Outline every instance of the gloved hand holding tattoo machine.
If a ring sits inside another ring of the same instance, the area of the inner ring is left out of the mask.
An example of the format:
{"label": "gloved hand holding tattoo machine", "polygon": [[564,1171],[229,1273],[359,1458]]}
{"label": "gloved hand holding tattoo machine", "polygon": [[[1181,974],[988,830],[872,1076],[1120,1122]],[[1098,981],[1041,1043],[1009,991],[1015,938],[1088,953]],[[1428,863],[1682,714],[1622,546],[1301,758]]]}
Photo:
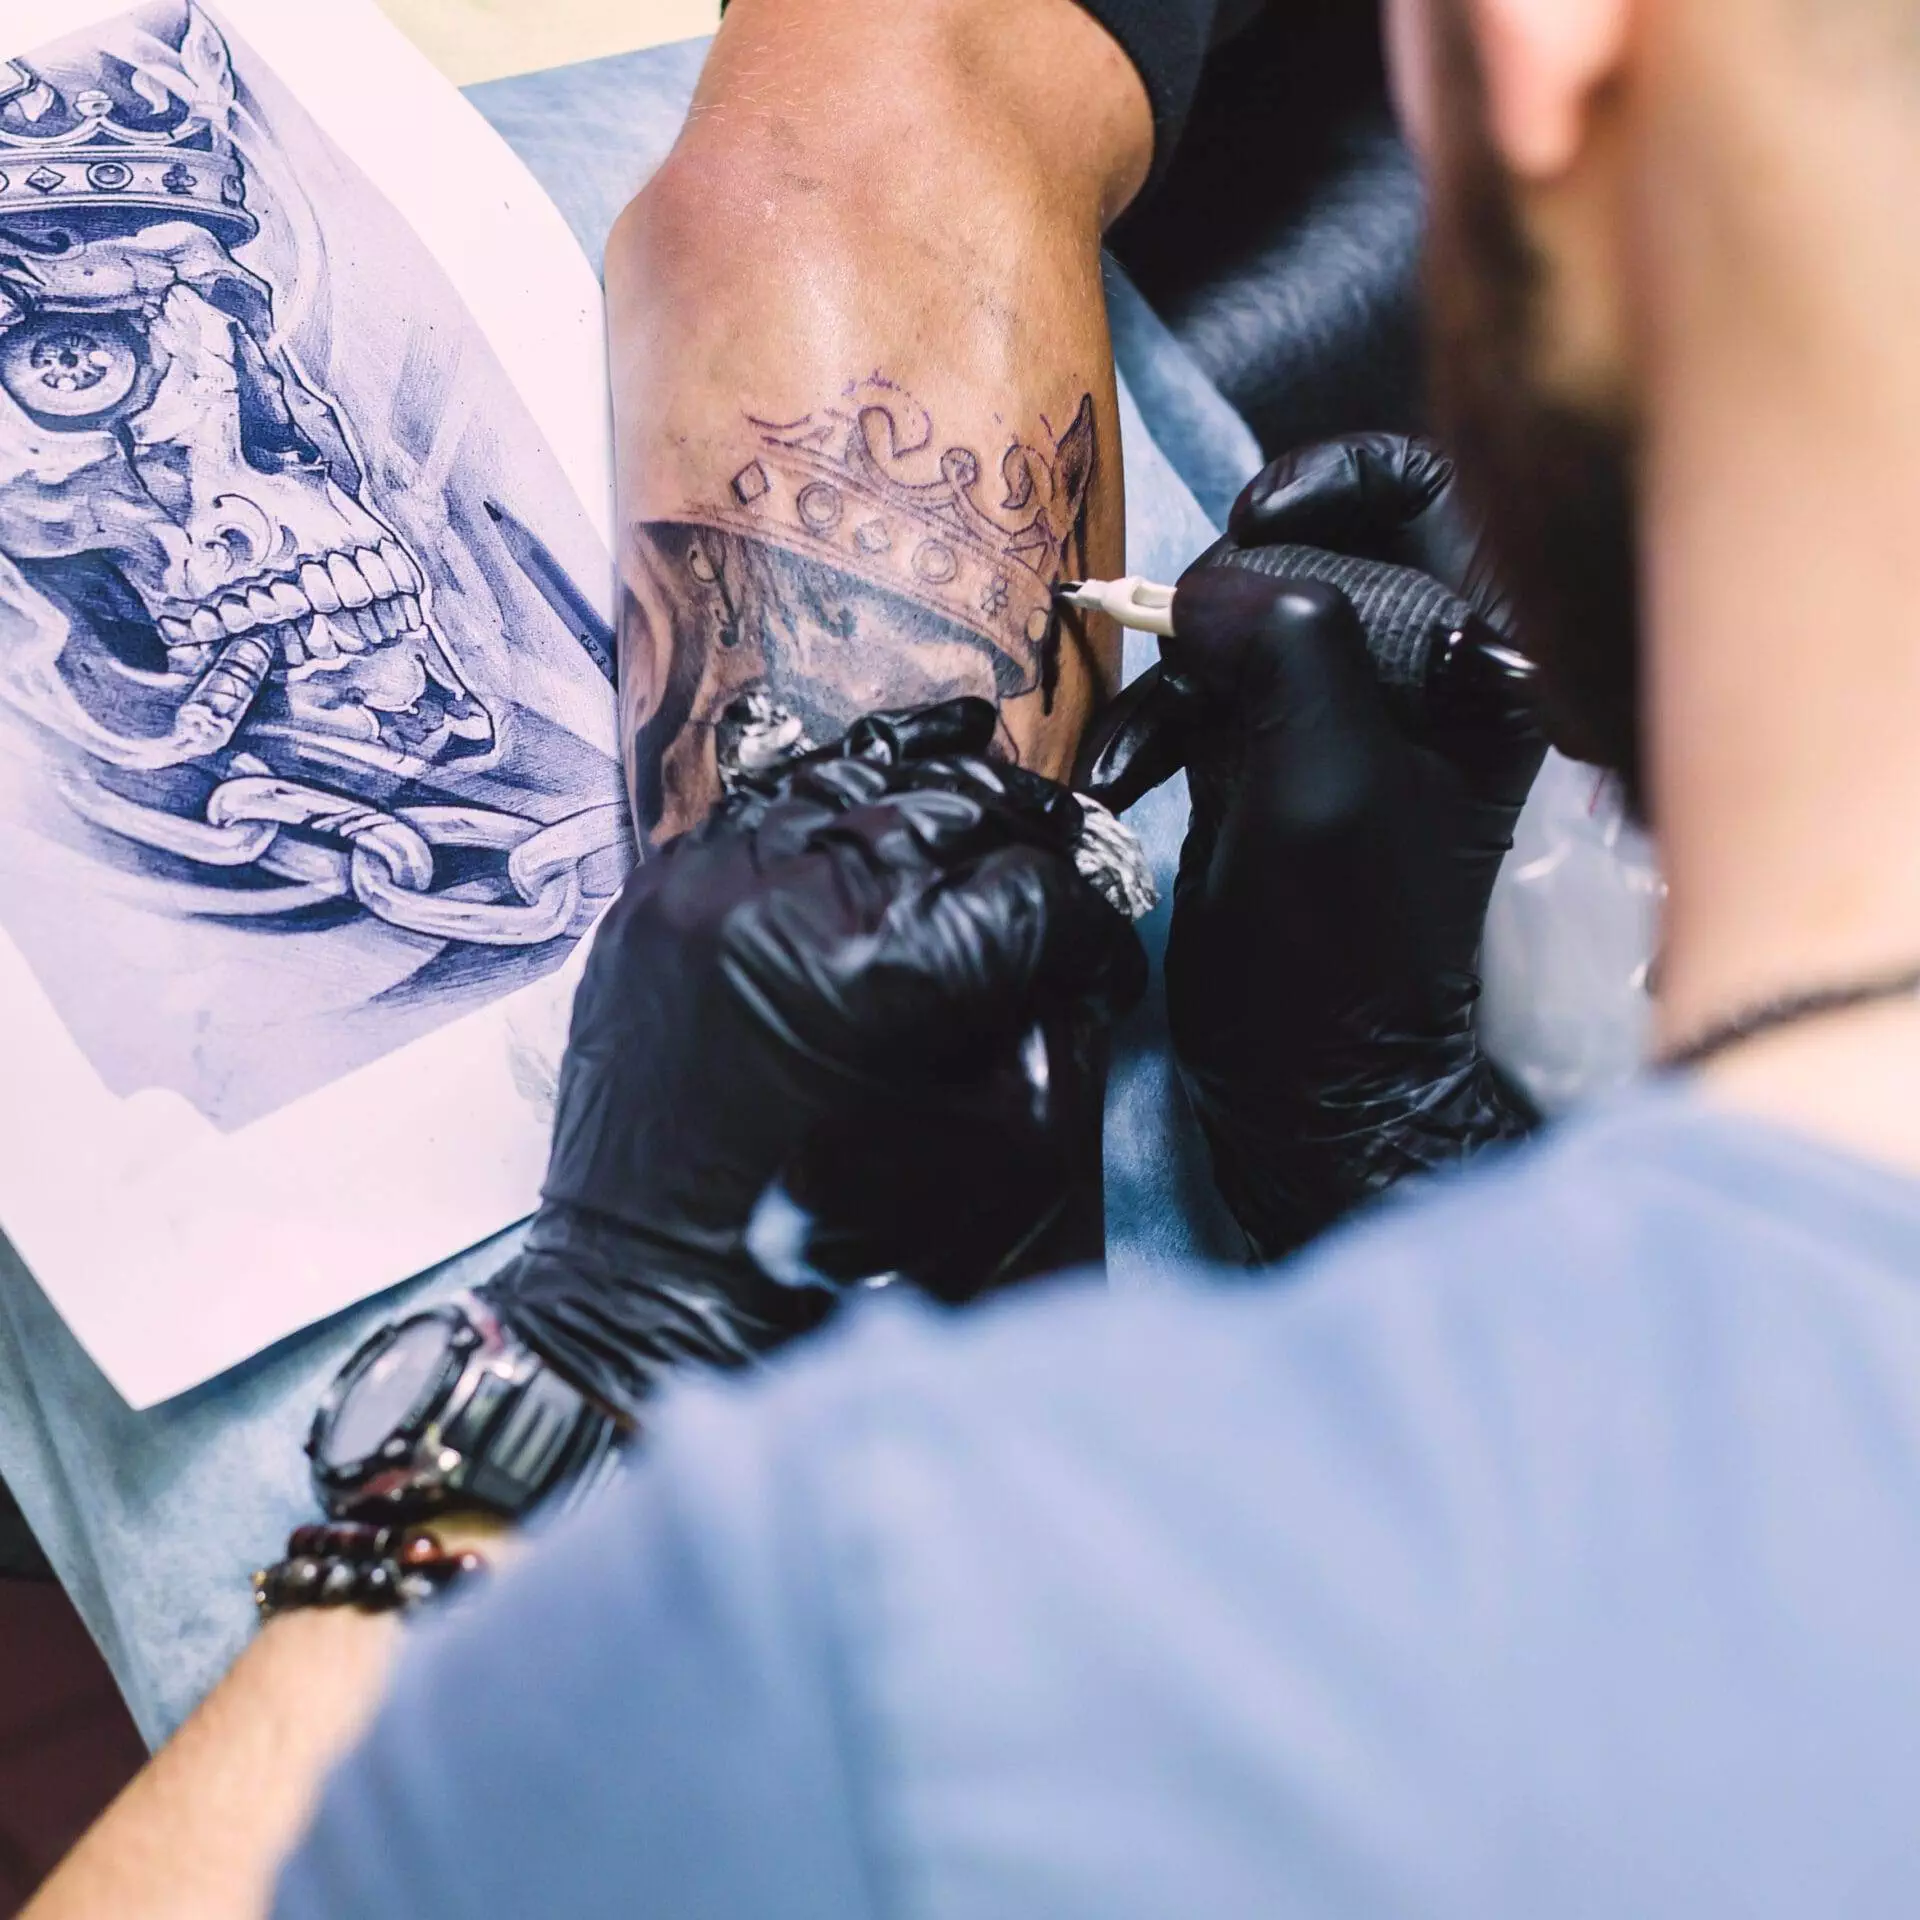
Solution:
{"label": "gloved hand holding tattoo machine", "polygon": [[733,1365],[820,1321],[837,1287],[897,1274],[948,1300],[1101,1255],[1099,1035],[1143,991],[1145,959],[1129,922],[1075,867],[1087,812],[1062,786],[986,758],[997,716],[986,701],[961,699],[921,712],[863,720],[840,742],[737,785],[710,819],[639,868],[600,929],[576,1002],[544,1201],[524,1255],[489,1290],[503,1318],[580,1385],[622,1414],[635,1414],[660,1371],[683,1358]]}
{"label": "gloved hand holding tattoo machine", "polygon": [[1506,614],[1481,548],[1454,497],[1451,463],[1421,443],[1373,435],[1318,447],[1271,465],[1236,503],[1228,533],[1169,594],[1130,582],[1089,585],[1067,595],[1162,633],[1162,663],[1110,709],[1088,743],[1077,784],[1119,809],[1184,765],[1194,800],[1166,962],[1170,1021],[1184,1079],[1210,1142],[1218,1184],[1259,1258],[1276,1259],[1394,1181],[1527,1131],[1535,1116],[1480,1050],[1474,1026],[1480,944],[1490,892],[1544,752],[1525,697],[1531,670],[1506,640]]}

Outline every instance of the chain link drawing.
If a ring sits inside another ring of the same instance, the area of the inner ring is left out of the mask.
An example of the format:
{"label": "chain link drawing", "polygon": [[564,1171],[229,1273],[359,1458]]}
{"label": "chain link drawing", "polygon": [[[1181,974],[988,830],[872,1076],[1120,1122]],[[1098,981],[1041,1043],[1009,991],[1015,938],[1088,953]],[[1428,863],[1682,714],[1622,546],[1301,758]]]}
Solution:
{"label": "chain link drawing", "polygon": [[[144,804],[86,780],[61,781],[67,802],[94,824],[159,852],[230,875],[247,870],[291,883],[277,887],[209,886],[173,891],[182,910],[228,918],[278,916],[350,899],[393,928],[442,940],[501,947],[532,946],[579,930],[613,886],[589,894],[581,877],[586,862],[625,844],[624,806],[615,803],[591,807],[546,825],[519,815],[472,805],[400,805],[388,812],[312,784],[259,772],[230,776],[214,788],[199,819]],[[493,878],[440,886],[435,850],[485,850],[503,855]]]}

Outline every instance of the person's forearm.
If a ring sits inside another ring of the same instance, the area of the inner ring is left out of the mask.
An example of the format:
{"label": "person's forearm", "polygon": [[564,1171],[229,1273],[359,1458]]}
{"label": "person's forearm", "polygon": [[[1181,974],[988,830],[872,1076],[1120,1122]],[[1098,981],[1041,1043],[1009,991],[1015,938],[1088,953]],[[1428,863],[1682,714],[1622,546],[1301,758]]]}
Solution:
{"label": "person's forearm", "polygon": [[29,1920],[255,1920],[268,1910],[275,1872],[303,1828],[326,1770],[357,1734],[376,1702],[398,1637],[392,1618],[331,1610],[294,1614],[271,1625],[245,1652],[230,1675],[104,1814],[26,1910]]}
{"label": "person's forearm", "polygon": [[1068,0],[735,0],[675,153],[618,224],[606,256],[621,482],[623,723],[640,830],[656,843],[697,820],[718,794],[723,771],[767,746],[830,738],[860,713],[977,692],[1001,707],[1001,749],[1043,772],[1061,773],[1114,666],[1114,635],[1054,617],[1049,588],[1064,575],[1120,570],[1122,518],[1118,430],[1097,250],[1102,227],[1140,182],[1151,142],[1145,92],[1112,40]]}

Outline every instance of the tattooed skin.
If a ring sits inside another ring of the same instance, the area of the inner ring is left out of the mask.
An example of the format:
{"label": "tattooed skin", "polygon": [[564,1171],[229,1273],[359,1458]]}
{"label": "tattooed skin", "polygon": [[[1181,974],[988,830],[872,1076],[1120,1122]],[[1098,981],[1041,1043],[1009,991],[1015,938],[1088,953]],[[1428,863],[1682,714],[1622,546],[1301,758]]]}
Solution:
{"label": "tattooed skin", "polygon": [[863,714],[971,693],[992,699],[1002,708],[1001,749],[1015,758],[1006,709],[1029,699],[1051,713],[1063,644],[1085,641],[1055,613],[1050,592],[1057,580],[1085,571],[1086,516],[1095,473],[1094,410],[1087,395],[1066,428],[1041,448],[1012,440],[991,464],[970,448],[939,445],[929,418],[895,387],[870,381],[837,405],[788,423],[748,418],[741,461],[717,498],[682,516],[639,524],[629,531],[621,612],[623,687],[635,818],[647,839],[661,842],[695,823],[714,803],[727,776],[797,744],[825,742]]}

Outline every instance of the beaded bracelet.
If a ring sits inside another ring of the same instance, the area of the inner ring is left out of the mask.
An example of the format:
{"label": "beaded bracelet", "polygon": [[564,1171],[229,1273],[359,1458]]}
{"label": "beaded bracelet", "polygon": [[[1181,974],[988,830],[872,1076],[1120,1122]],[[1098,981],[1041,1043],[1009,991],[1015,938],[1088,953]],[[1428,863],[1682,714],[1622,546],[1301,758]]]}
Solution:
{"label": "beaded bracelet", "polygon": [[413,1609],[487,1570],[485,1557],[471,1549],[448,1550],[427,1529],[333,1523],[296,1526],[289,1539],[286,1557],[252,1575],[253,1596],[262,1621],[301,1608],[351,1606],[369,1613]]}

